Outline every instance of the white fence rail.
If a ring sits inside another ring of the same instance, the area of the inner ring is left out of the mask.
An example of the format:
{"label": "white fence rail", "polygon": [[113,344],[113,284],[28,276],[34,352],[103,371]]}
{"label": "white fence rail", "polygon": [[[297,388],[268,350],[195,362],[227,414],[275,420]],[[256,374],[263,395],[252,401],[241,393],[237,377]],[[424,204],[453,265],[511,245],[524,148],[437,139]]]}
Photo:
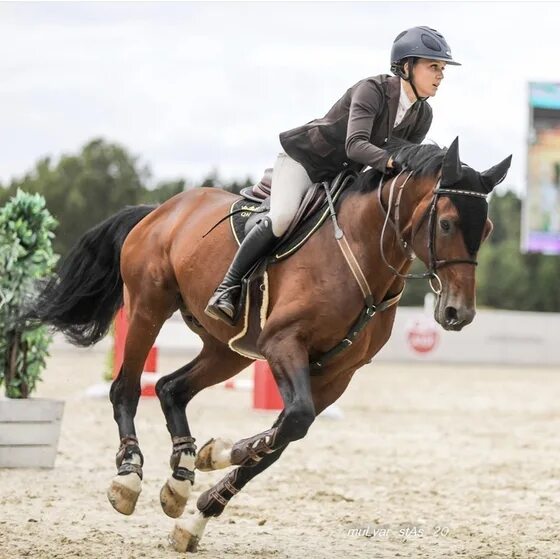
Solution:
{"label": "white fence rail", "polygon": [[[384,361],[449,363],[560,366],[560,314],[479,310],[473,323],[461,332],[445,332],[439,325],[432,330],[422,308],[399,307],[391,339],[375,359]],[[162,352],[184,352],[189,355],[198,353],[201,346],[199,338],[186,327],[177,313],[163,327],[156,344]],[[70,347],[58,334],[55,339],[55,348]],[[109,338],[96,345],[97,350],[106,351],[109,346]],[[433,348],[423,353],[413,349],[413,345],[425,350],[433,344]]]}

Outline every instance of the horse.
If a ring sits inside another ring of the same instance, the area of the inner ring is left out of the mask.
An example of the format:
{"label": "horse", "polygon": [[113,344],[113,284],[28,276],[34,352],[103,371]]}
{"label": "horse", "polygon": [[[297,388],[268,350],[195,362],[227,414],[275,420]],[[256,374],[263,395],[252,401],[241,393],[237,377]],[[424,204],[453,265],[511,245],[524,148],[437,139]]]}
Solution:
{"label": "horse", "polygon": [[398,302],[415,255],[428,267],[425,276],[436,293],[435,319],[444,329],[459,331],[475,317],[475,274],[477,250],[493,228],[488,216],[487,196],[506,175],[512,156],[482,173],[460,162],[458,138],[446,149],[433,144],[388,143],[387,150],[402,166],[402,172],[387,177],[372,169],[353,175],[331,216],[296,253],[268,268],[268,314],[256,343],[257,352],[268,361],[285,406],[270,429],[234,443],[218,438],[209,440],[198,452],[187,420],[186,406],[199,391],[233,377],[255,359],[233,351],[228,344],[243,326],[232,326],[205,316],[204,308],[234,255],[236,246],[230,226],[224,222],[205,235],[228,211],[236,195],[219,189],[201,188],[181,193],[158,206],[129,206],[85,233],[43,286],[27,316],[64,333],[75,345],[88,346],[98,342],[107,332],[118,309],[124,304],[130,322],[122,366],[109,391],[120,441],[116,459],[117,473],[111,482],[107,495],[114,509],[126,515],[132,514],[141,490],[143,458],[134,424],[144,362],[164,322],[178,310],[187,325],[201,337],[204,346],[197,358],[157,381],[156,390],[171,438],[171,474],[160,491],[161,506],[168,517],[179,518],[185,509],[195,478],[195,470],[207,471],[234,466],[216,485],[198,497],[196,514],[175,523],[171,540],[178,551],[195,551],[209,518],[221,515],[231,498],[278,459],[291,442],[304,438],[318,414],[342,396],[355,372],[374,357],[390,338]]}

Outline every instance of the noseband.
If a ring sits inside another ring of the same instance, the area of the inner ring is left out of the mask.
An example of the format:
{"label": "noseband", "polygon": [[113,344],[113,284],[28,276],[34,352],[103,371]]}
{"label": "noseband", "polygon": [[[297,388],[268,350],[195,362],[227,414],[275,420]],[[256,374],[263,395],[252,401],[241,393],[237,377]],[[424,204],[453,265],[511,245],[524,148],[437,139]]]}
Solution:
{"label": "noseband", "polygon": [[[461,264],[469,264],[475,266],[479,263],[474,259],[456,259],[442,260],[437,258],[435,247],[437,214],[437,203],[440,196],[450,195],[471,196],[486,199],[486,194],[471,191],[441,188],[441,177],[437,181],[433,190],[431,202],[412,231],[410,244],[405,241],[402,234],[400,224],[400,204],[405,185],[413,175],[412,171],[408,174],[402,184],[396,187],[397,179],[404,173],[402,171],[391,181],[387,211],[382,202],[383,176],[381,178],[378,190],[378,198],[379,204],[385,216],[380,241],[380,251],[383,261],[394,274],[403,279],[429,279],[430,287],[437,296],[442,292],[442,283],[436,271],[448,265]],[[384,242],[387,225],[390,224],[396,234],[397,240],[408,261],[413,261],[416,257],[412,249],[412,244],[416,234],[428,217],[428,243],[429,265],[426,272],[419,274],[402,274],[387,261],[384,249]],[[399,189],[393,206],[393,201],[395,188]],[[395,216],[393,221],[390,216],[392,208]],[[434,279],[437,285],[434,286]]]}

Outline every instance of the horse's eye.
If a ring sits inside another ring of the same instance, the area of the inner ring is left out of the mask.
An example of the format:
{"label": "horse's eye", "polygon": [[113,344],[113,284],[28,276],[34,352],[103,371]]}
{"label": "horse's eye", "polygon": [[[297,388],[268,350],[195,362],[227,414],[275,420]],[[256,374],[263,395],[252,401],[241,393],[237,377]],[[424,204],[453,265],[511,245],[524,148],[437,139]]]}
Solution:
{"label": "horse's eye", "polygon": [[445,219],[441,219],[439,223],[440,227],[443,232],[449,232],[451,229],[451,225],[450,221]]}

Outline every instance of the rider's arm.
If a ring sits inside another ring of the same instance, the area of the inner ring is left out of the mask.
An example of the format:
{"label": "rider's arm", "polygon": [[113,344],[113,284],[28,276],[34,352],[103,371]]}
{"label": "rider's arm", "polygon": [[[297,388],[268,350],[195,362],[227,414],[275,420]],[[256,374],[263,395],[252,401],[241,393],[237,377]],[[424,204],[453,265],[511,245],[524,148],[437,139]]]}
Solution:
{"label": "rider's arm", "polygon": [[375,124],[380,125],[377,121],[382,111],[384,100],[382,91],[372,81],[364,81],[357,87],[352,96],[348,124],[345,147],[348,158],[359,163],[370,166],[384,172],[390,158],[388,153],[370,142],[371,133]]}

